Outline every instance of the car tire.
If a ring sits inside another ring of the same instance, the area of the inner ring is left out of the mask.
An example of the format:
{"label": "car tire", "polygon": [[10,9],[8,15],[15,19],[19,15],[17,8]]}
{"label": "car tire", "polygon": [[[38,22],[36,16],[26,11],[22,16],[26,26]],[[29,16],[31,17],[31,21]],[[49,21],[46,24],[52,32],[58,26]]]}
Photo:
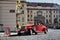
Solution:
{"label": "car tire", "polygon": [[35,32],[35,35],[37,35],[37,32]]}
{"label": "car tire", "polygon": [[16,35],[21,35],[21,34],[18,30],[18,34]]}
{"label": "car tire", "polygon": [[30,35],[31,35],[31,29],[28,29],[27,34]]}
{"label": "car tire", "polygon": [[46,30],[44,33],[45,34],[47,34]]}
{"label": "car tire", "polygon": [[32,35],[32,33],[33,33],[31,29],[30,30],[29,34]]}

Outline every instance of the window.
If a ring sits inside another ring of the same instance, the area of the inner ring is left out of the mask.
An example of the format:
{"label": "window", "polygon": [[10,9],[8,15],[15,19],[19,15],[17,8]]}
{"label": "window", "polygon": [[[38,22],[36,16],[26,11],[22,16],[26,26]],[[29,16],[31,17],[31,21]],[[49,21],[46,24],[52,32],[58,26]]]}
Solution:
{"label": "window", "polygon": [[21,6],[20,9],[23,9]]}
{"label": "window", "polygon": [[31,16],[32,18],[32,15]]}
{"label": "window", "polygon": [[28,20],[29,22],[29,19]]}
{"label": "window", "polygon": [[17,21],[20,21],[20,17],[17,17]]}
{"label": "window", "polygon": [[32,11],[31,12],[32,14]]}
{"label": "window", "polygon": [[29,15],[28,16],[29,18]]}
{"label": "window", "polygon": [[37,16],[37,13],[34,13],[34,16]]}
{"label": "window", "polygon": [[56,13],[58,13],[58,10],[56,10]]}
{"label": "window", "polygon": [[58,18],[58,15],[55,16]]}
{"label": "window", "polygon": [[15,10],[11,9],[13,10],[8,11],[11,13],[15,13]]}
{"label": "window", "polygon": [[19,3],[19,1],[16,2]]}
{"label": "window", "polygon": [[37,13],[37,15],[42,15],[42,13]]}
{"label": "window", "polygon": [[45,16],[48,17],[48,15]]}
{"label": "window", "polygon": [[47,11],[46,9],[46,13],[49,13],[48,9]]}
{"label": "window", "polygon": [[36,13],[43,13],[41,10]]}
{"label": "window", "polygon": [[60,11],[59,12],[60,14]]}
{"label": "window", "polygon": [[22,11],[22,14],[24,14],[24,11]]}
{"label": "window", "polygon": [[24,7],[24,4],[22,4],[22,7]]}
{"label": "window", "polygon": [[32,19],[31,20],[32,22]]}
{"label": "window", "polygon": [[55,13],[55,9],[53,12]]}
{"label": "window", "polygon": [[49,13],[52,13],[51,9],[50,11],[49,9]]}
{"label": "window", "polygon": [[21,24],[24,25],[24,24],[25,23]]}
{"label": "window", "polygon": [[22,9],[22,14],[24,14],[24,11]]}
{"label": "window", "polygon": [[55,18],[55,15],[54,16]]}
{"label": "window", "polygon": [[54,18],[54,23],[58,23],[58,18]]}
{"label": "window", "polygon": [[49,19],[49,22],[51,22],[51,19]]}
{"label": "window", "polygon": [[24,18],[22,18],[22,22],[24,22]]}
{"label": "window", "polygon": [[60,22],[60,19],[59,20]]}
{"label": "window", "polygon": [[29,10],[26,11],[29,13]]}
{"label": "window", "polygon": [[48,16],[51,17],[51,15]]}
{"label": "window", "polygon": [[48,19],[46,19],[46,23],[48,23]]}
{"label": "window", "polygon": [[60,18],[60,15],[59,16]]}

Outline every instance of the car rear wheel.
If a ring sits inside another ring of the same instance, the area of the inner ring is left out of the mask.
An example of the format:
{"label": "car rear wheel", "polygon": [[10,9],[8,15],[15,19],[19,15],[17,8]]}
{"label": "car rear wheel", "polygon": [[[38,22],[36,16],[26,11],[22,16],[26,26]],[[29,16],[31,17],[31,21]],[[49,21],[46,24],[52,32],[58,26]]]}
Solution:
{"label": "car rear wheel", "polygon": [[18,34],[16,35],[21,35],[21,34],[18,30]]}
{"label": "car rear wheel", "polygon": [[44,34],[47,34],[47,31],[45,31]]}
{"label": "car rear wheel", "polygon": [[37,32],[35,32],[35,35],[37,35]]}
{"label": "car rear wheel", "polygon": [[30,35],[32,34],[32,30],[30,29],[28,29],[27,34]]}
{"label": "car rear wheel", "polygon": [[32,35],[33,33],[31,29],[29,29],[29,35]]}

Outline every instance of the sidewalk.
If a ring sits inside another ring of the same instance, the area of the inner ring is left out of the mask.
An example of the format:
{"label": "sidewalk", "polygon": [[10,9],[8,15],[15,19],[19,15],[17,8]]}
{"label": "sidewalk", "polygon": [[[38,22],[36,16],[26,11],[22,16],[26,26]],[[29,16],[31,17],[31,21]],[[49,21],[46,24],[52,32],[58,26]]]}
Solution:
{"label": "sidewalk", "polygon": [[[4,32],[0,32],[0,36],[5,36],[5,33]],[[12,35],[18,34],[15,32],[11,32],[11,36]]]}

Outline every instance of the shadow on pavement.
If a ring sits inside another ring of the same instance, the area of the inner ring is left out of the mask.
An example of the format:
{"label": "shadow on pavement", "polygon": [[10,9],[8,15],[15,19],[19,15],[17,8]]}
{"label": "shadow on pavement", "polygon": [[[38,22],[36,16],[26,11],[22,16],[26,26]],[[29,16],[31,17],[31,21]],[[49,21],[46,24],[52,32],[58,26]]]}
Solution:
{"label": "shadow on pavement", "polygon": [[30,35],[18,35],[14,34],[16,35],[10,35],[9,37],[21,36],[32,36]]}
{"label": "shadow on pavement", "polygon": [[[13,34],[15,35],[10,35],[9,37],[21,36],[32,36],[28,34],[23,34],[19,35],[17,34]],[[46,35],[43,33],[38,33],[40,34],[36,34],[38,35]],[[34,35],[35,35],[35,34],[31,34]]]}
{"label": "shadow on pavement", "polygon": [[17,36],[19,35],[10,35],[10,37]]}

